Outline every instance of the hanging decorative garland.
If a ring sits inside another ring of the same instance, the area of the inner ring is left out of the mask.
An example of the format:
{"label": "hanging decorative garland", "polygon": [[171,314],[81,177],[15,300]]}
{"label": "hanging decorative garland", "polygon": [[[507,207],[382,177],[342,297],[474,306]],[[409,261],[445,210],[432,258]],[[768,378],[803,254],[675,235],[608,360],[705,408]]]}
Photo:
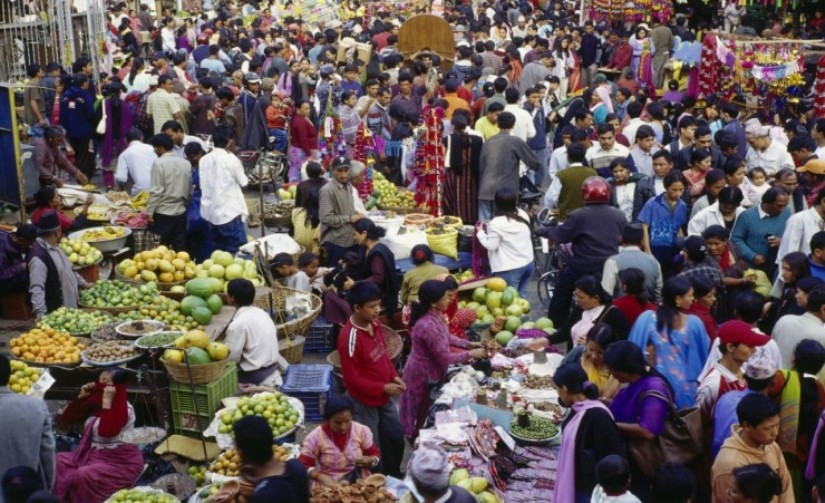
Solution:
{"label": "hanging decorative garland", "polygon": [[334,157],[346,154],[346,142],[343,133],[341,122],[336,110],[331,104],[332,93],[330,91],[330,98],[323,117],[321,121],[318,144],[321,163],[326,171],[330,171]]}
{"label": "hanging decorative garland", "polygon": [[422,113],[423,121],[422,130],[419,135],[415,155],[415,169],[416,189],[415,200],[416,204],[425,208],[431,215],[441,217],[443,209],[442,200],[444,168],[445,162],[443,148],[441,141],[444,112],[441,108],[429,107]]}
{"label": "hanging decorative garland", "polygon": [[816,118],[825,118],[825,54],[817,61],[816,75],[814,85],[814,107]]}
{"label": "hanging decorative garland", "polygon": [[671,0],[593,0],[590,16],[591,19],[597,22],[602,21],[610,22],[617,19],[621,19],[625,22],[636,24],[645,21],[651,20],[652,16],[657,15],[663,19],[671,19],[673,15],[673,4]]}
{"label": "hanging decorative garland", "polygon": [[356,140],[353,153],[353,159],[366,164],[366,172],[362,183],[357,188],[359,195],[362,200],[366,200],[373,192],[373,167],[375,163],[377,155],[377,150],[373,136],[370,130],[361,122],[358,127],[356,135]]}

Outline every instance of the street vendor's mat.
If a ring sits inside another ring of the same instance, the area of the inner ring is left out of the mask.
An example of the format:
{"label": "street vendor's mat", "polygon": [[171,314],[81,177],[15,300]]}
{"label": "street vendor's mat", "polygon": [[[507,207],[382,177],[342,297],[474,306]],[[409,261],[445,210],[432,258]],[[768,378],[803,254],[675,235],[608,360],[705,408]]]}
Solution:
{"label": "street vendor's mat", "polygon": [[206,442],[206,454],[204,454],[203,444],[201,440],[180,435],[173,435],[161,442],[155,450],[155,453],[160,456],[168,454],[175,454],[188,459],[199,462],[204,462],[213,459],[219,455],[221,450],[217,444],[212,442]]}

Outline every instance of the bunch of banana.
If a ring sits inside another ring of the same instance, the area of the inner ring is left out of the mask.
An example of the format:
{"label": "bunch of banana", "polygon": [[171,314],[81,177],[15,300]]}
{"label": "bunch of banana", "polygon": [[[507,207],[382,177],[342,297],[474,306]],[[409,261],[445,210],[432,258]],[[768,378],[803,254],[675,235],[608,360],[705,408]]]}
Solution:
{"label": "bunch of banana", "polygon": [[142,191],[133,197],[131,202],[131,206],[136,209],[144,208],[148,205],[149,197],[149,191]]}

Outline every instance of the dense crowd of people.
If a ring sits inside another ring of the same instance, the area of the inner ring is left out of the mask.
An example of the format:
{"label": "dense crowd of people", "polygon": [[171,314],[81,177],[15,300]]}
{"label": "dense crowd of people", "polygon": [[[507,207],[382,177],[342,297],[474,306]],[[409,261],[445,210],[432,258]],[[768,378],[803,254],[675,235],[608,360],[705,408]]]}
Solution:
{"label": "dense crowd of people", "polygon": [[[163,244],[203,261],[216,249],[235,253],[246,242],[249,213],[243,192],[252,174],[242,160],[250,152],[278,151],[286,164],[286,180],[297,185],[291,235],[306,251],[298,259],[279,253],[271,265],[291,288],[323,295],[323,316],[334,325],[346,393],[327,400],[323,424],[306,436],[299,460],[282,463],[271,456],[272,431],[254,417],[233,425],[245,475],[239,490],[250,501],[308,502],[310,484],[329,485],[376,471],[405,479],[416,502],[473,502],[466,490],[450,486],[447,456],[439,446],[419,445],[405,469],[401,459],[426,425],[434,391],[446,380],[448,366],[484,360],[488,352],[465,333],[476,314],[458,307],[458,285],[425,244],[411,249],[413,268],[399,276],[395,256],[384,241],[386,230],[369,218],[362,189],[376,173],[416,192],[416,201],[476,226],[477,249],[486,256],[490,271],[525,296],[539,266],[534,243],[540,233],[561,258],[548,313],[558,331],[526,343],[534,351],[554,346],[567,352],[552,381],[561,405],[572,409],[563,424],[554,502],[821,502],[825,493],[825,122],[806,99],[782,111],[744,108],[744,96],[698,95],[668,73],[667,63],[680,43],[698,41],[713,31],[757,36],[755,19],[737,1],[725,1],[719,19],[699,21],[688,7],[673,15],[641,13],[634,19],[587,19],[572,2],[445,2],[443,15],[454,33],[455,53],[450,58],[424,47],[413,55],[400,52],[398,31],[406,16],[427,10],[414,6],[403,15],[386,4],[345,0],[333,20],[312,25],[287,8],[234,0],[188,0],[186,12],[110,3],[102,69],[83,56],[67,68],[49,61],[28,64],[20,119],[34,148],[41,187],[30,223],[0,237],[0,292],[28,292],[35,316],[78,303],[78,289],[86,286],[57,244],[68,231],[88,225],[89,198],[71,219],[62,209],[58,189],[71,180],[148,195],[149,227]],[[63,409],[57,422],[85,424],[80,447],[56,456],[50,416],[43,401],[9,392],[10,363],[0,359],[0,473],[4,473],[2,501],[100,502],[138,478],[142,458],[120,437],[135,421],[122,372],[106,371]],[[228,296],[238,310],[226,334],[243,383],[277,385],[287,365],[278,352],[276,328],[265,312],[253,305],[254,287],[244,279],[228,285]],[[664,435],[673,414],[694,407],[701,416],[704,449],[687,463],[656,463],[642,453]],[[396,322],[410,330],[411,351],[403,369],[395,368],[381,326]],[[520,198],[535,191],[554,219],[541,227]],[[825,22],[818,11],[794,38],[821,38]],[[792,31],[772,15],[763,36],[790,37]],[[369,44],[367,58],[343,49],[354,42]],[[373,157],[363,158],[363,137],[368,137]]]}

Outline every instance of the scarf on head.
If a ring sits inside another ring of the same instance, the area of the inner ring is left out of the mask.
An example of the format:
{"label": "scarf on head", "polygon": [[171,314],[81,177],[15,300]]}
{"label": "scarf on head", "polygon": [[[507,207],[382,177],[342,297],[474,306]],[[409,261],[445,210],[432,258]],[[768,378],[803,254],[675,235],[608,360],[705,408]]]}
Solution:
{"label": "scarf on head", "polygon": [[563,461],[559,463],[556,482],[554,489],[553,501],[560,503],[571,503],[576,501],[576,465],[575,461],[576,453],[576,440],[580,424],[586,412],[591,409],[602,408],[610,413],[606,406],[597,400],[587,400],[572,404],[573,416],[563,430],[560,453],[558,459]]}

